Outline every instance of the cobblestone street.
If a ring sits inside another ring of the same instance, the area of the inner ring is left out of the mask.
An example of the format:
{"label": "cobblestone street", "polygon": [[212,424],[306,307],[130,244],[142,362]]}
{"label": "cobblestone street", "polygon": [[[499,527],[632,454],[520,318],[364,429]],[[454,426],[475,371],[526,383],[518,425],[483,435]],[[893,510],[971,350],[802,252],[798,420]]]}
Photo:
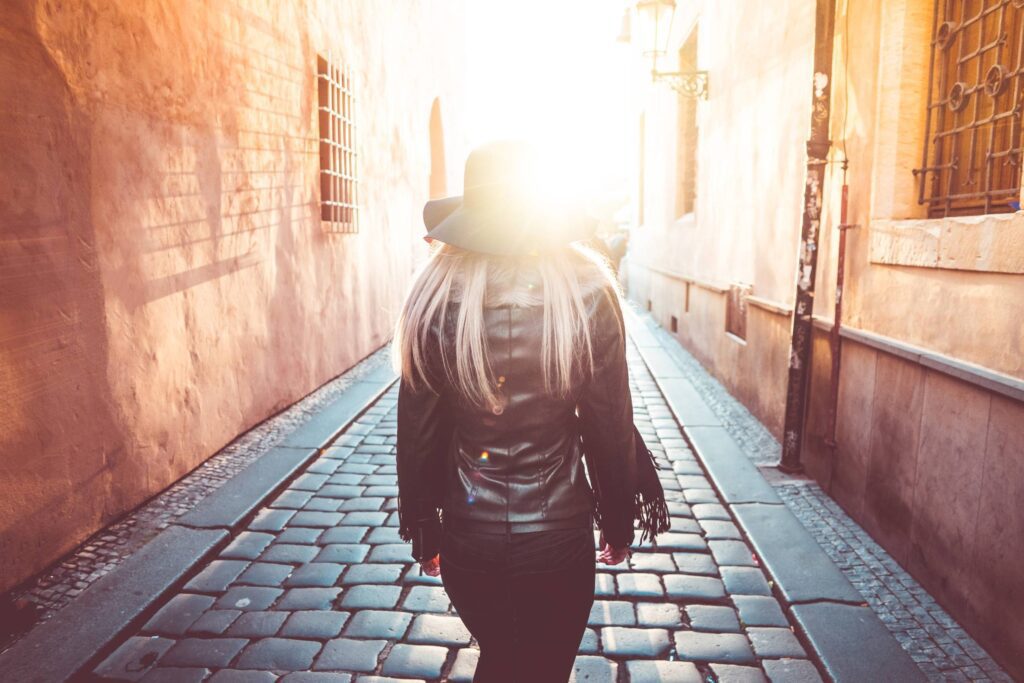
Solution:
{"label": "cobblestone street", "polygon": [[[392,387],[238,534],[225,548],[95,670],[99,677],[153,681],[211,681],[330,680],[380,680],[384,677],[470,681],[478,650],[444,593],[440,577],[423,576],[397,532],[394,440],[397,387]],[[818,680],[818,675],[787,620],[754,556],[697,463],[661,395],[634,348],[630,354],[636,421],[659,461],[664,487],[671,500],[672,530],[658,538],[658,548],[639,547],[627,566],[598,565],[595,602],[576,665],[576,681],[692,681]]]}

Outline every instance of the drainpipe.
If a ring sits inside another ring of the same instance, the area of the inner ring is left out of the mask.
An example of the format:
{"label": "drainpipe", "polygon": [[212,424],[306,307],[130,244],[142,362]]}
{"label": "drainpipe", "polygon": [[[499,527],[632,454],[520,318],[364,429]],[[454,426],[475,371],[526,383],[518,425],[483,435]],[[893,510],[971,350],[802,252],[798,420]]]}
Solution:
{"label": "drainpipe", "polygon": [[830,402],[824,441],[834,459],[837,445],[836,438],[842,344],[841,334],[842,310],[845,282],[845,258],[847,230],[858,226],[848,224],[848,186],[846,182],[848,163],[845,154],[842,162],[843,180],[840,215],[837,270],[836,275],[835,301],[833,325],[830,334],[831,370],[830,383]]}
{"label": "drainpipe", "polygon": [[811,356],[812,320],[823,184],[829,148],[830,92],[832,66],[834,11],[835,0],[816,0],[814,67],[812,87],[811,131],[807,144],[807,161],[802,224],[790,353],[782,457],[778,469],[791,473],[802,471],[801,453]]}

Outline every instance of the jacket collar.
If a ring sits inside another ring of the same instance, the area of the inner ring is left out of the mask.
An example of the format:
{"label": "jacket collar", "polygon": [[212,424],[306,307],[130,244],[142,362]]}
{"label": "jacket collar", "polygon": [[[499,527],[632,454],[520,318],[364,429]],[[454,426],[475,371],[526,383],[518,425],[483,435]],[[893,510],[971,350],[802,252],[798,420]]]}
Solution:
{"label": "jacket collar", "polygon": [[[485,308],[538,306],[543,304],[543,293],[542,280],[539,270],[536,266],[524,261],[517,262],[504,259],[493,259],[488,268],[487,292],[484,303]],[[607,285],[607,279],[595,264],[580,254],[573,261],[584,297],[599,291]],[[452,289],[452,301],[459,302],[462,297],[462,277],[460,273]]]}

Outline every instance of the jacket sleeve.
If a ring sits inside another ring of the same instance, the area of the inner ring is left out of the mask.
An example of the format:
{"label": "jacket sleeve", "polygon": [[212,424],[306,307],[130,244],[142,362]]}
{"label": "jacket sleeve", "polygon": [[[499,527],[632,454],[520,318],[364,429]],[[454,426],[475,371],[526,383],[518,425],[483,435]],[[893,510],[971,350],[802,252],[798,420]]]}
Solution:
{"label": "jacket sleeve", "polygon": [[452,436],[453,423],[443,397],[421,382],[414,388],[403,379],[400,383],[397,408],[397,429],[396,462],[398,498],[399,535],[404,540],[412,542],[412,557],[418,561],[428,560],[439,553],[441,532],[439,510],[442,506],[446,452]]}
{"label": "jacket sleeve", "polygon": [[606,290],[599,298],[592,322],[593,373],[584,386],[578,402],[578,409],[584,448],[587,456],[588,470],[596,494],[599,522],[606,541],[614,547],[621,548],[630,545],[634,539],[634,503],[637,475],[632,403],[625,350],[626,346],[623,316],[617,297],[611,290]]}

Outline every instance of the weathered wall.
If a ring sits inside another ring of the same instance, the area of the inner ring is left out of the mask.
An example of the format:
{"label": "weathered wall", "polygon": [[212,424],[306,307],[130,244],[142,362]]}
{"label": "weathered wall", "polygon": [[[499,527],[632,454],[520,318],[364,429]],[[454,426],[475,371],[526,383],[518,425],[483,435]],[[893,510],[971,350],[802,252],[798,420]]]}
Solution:
{"label": "weathered wall", "polygon": [[[450,172],[461,173],[462,17],[460,2],[378,3],[315,1],[280,3],[82,0],[62,5],[24,0],[0,4],[1,176],[5,190],[0,198],[0,391],[4,396],[0,428],[0,591],[55,560],[94,530],[172,483],[238,434],[335,376],[386,341],[415,259],[422,250],[420,209],[431,188],[431,104],[439,97]],[[358,235],[327,234],[320,224],[316,103],[316,54],[330,50],[353,70],[356,86],[362,208]]]}
{"label": "weathered wall", "polygon": [[[788,351],[788,319],[751,306],[746,344],[725,334],[726,299],[720,289],[736,283],[753,285],[753,294],[771,301],[787,302],[792,299],[801,214],[805,143],[808,131],[814,21],[814,4],[788,0],[769,3],[746,1],[681,3],[675,18],[670,58],[695,24],[698,32],[698,66],[710,73],[709,99],[697,103],[698,130],[696,210],[685,217],[675,217],[677,98],[665,84],[650,85],[646,95],[646,181],[645,222],[630,235],[630,294],[642,302],[651,298],[652,309],[665,323],[672,314],[679,318],[679,338],[731,392],[738,396],[777,437],[781,437]],[[683,282],[666,273],[692,278],[689,313],[684,312]],[[640,297],[633,293],[633,285],[650,279],[652,295]],[[650,80],[643,70],[637,76]]]}
{"label": "weathered wall", "polygon": [[[1024,404],[896,355],[849,340],[843,341],[836,451],[825,446],[831,355],[824,333],[817,331],[804,461],[810,473],[1014,675],[1024,677],[1024,634],[1019,615],[1024,602],[1024,575],[1015,569],[1024,561],[1024,520],[1019,501],[1024,499]],[[861,2],[839,3],[834,66],[832,140],[844,141],[849,160],[849,222],[859,226],[848,232],[843,323],[1020,380],[1024,374],[1024,214],[925,220],[912,169],[920,164],[923,150],[928,61],[934,3],[929,0],[875,0]],[[817,313],[832,320],[841,178],[833,164],[827,184],[826,215],[820,248]],[[840,144],[832,157],[842,158]]]}
{"label": "weathered wall", "polygon": [[[710,100],[699,105],[700,134],[696,215],[673,217],[675,100],[670,93],[647,100],[647,177],[661,184],[647,185],[646,223],[635,231],[630,253],[630,296],[651,308],[662,326],[677,315],[680,341],[778,437],[782,430],[795,266],[804,175],[804,142],[808,133],[814,4],[702,3],[680,8],[683,32],[699,18],[699,67],[710,71]],[[827,170],[814,312],[826,329],[834,310],[842,158],[849,157],[849,224],[844,295],[844,325],[1001,374],[1011,382],[1024,377],[1024,214],[926,220],[912,169],[921,164],[933,0],[838,0],[832,89],[832,161]],[[1024,518],[1024,404],[909,359],[849,339],[843,343],[835,451],[825,445],[829,406],[831,359],[827,332],[815,330],[804,458],[806,470],[1015,675],[1024,679],[1024,633],[1019,616],[1024,600]],[[726,285],[737,282],[753,284],[753,294],[779,306],[750,304],[745,345],[725,333]],[[688,278],[690,310],[684,313]]]}

